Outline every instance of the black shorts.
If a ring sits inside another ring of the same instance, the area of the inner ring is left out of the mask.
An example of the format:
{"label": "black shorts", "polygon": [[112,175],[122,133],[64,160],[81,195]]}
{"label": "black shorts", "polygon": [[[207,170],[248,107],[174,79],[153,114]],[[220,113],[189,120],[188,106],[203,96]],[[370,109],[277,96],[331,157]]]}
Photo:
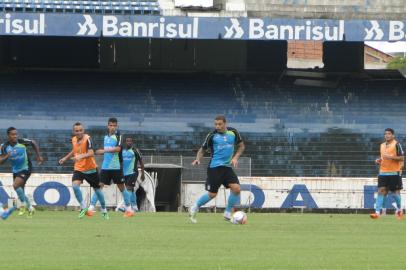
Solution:
{"label": "black shorts", "polygon": [[213,168],[208,168],[207,171],[207,178],[206,182],[205,187],[206,190],[213,193],[217,193],[222,184],[225,188],[229,188],[229,184],[235,183],[239,185],[239,181],[237,176],[231,167],[221,166]]}
{"label": "black shorts", "polygon": [[403,189],[402,177],[399,175],[379,175],[378,178],[378,187],[385,187],[390,191],[394,191]]}
{"label": "black shorts", "polygon": [[13,178],[14,180],[18,177],[24,180],[24,182],[28,182],[27,181],[29,178],[31,174],[31,170],[22,170],[22,171],[15,173],[13,173]]}
{"label": "black shorts", "polygon": [[125,184],[126,186],[134,188],[138,177],[138,173],[135,173],[130,175],[124,176]]}
{"label": "black shorts", "polygon": [[83,184],[83,180],[85,180],[88,182],[90,186],[96,189],[100,188],[100,182],[99,175],[97,171],[93,173],[88,173],[88,174],[78,171],[74,171],[72,178],[72,181],[80,180]]}
{"label": "black shorts", "polygon": [[111,183],[118,184],[123,184],[124,182],[124,180],[122,170],[103,170],[102,168],[100,175],[101,182],[105,185],[111,185]]}

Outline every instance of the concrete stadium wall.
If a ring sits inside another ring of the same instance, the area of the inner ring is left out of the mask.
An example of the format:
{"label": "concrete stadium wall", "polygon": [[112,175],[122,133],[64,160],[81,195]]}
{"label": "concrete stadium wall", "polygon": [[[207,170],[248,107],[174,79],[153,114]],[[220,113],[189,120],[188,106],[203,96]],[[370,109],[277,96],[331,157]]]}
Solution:
{"label": "concrete stadium wall", "polygon": [[404,0],[218,0],[214,2],[222,9],[219,11],[197,11],[183,10],[174,7],[174,0],[159,0],[162,12],[166,16],[187,15],[187,16],[228,17],[271,17],[306,18],[315,19],[319,18],[344,19],[371,19],[404,20],[406,11],[406,6]]}

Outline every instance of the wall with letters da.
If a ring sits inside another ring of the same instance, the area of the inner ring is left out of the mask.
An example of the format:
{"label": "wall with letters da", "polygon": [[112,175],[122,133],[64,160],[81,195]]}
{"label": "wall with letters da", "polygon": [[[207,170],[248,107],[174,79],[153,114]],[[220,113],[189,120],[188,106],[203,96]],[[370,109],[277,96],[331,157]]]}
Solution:
{"label": "wall with letters da", "polygon": [[[248,207],[260,209],[265,208],[300,208],[367,209],[374,208],[377,189],[377,180],[373,178],[320,178],[298,177],[240,177],[242,191],[240,205],[244,207]],[[78,206],[75,196],[71,187],[71,174],[33,174],[28,181],[25,189],[27,195],[35,205],[48,206]],[[181,198],[182,206],[189,207],[205,192],[203,183],[189,182],[185,181],[182,183]],[[9,198],[18,197],[12,187],[12,175],[8,173],[0,173],[0,179],[3,184],[0,188],[0,202],[7,204]],[[122,199],[121,194],[114,185],[104,188],[107,206],[115,206]],[[206,207],[225,207],[229,191],[222,188],[215,199],[206,205]],[[93,191],[86,182],[81,187],[84,198],[88,202]],[[393,208],[394,199],[390,197],[386,205],[388,209]],[[402,201],[406,202],[406,192],[402,190]]]}
{"label": "wall with letters da", "polygon": [[[377,179],[373,178],[321,178],[299,177],[240,177],[241,187],[242,188],[240,205],[243,207],[248,207],[260,209],[265,208],[308,208],[312,209],[319,208],[346,209],[370,209],[374,207],[377,189]],[[183,206],[189,207],[205,192],[203,183],[189,183],[185,181],[182,186]],[[229,190],[219,189],[218,197],[205,206],[210,207],[216,206],[219,207],[225,207]],[[393,208],[394,199],[390,196],[386,206],[388,209]],[[402,195],[403,203],[406,199],[406,193],[402,191]]]}

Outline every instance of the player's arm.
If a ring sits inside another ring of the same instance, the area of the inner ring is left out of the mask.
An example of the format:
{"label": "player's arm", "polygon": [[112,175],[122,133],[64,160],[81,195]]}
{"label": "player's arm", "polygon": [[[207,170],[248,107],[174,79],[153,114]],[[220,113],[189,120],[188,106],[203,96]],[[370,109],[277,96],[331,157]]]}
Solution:
{"label": "player's arm", "polygon": [[101,155],[105,153],[117,153],[121,152],[122,146],[121,148],[122,142],[122,136],[120,135],[118,139],[117,145],[115,147],[111,147],[102,149],[95,150],[97,151],[95,152],[97,155]]}
{"label": "player's arm", "polygon": [[96,155],[103,155],[105,153],[119,153],[121,150],[121,146],[115,146],[117,147],[112,147],[103,149],[99,149],[95,151]]}
{"label": "player's arm", "polygon": [[375,164],[380,165],[382,162],[382,157],[381,156],[375,160]]}
{"label": "player's arm", "polygon": [[245,149],[245,145],[244,142],[241,141],[237,146],[237,149],[231,161],[231,163],[235,169],[238,165],[238,160],[243,153]]}
{"label": "player's arm", "polygon": [[400,144],[401,143],[397,143],[396,148],[396,156],[386,155],[385,153],[384,158],[387,159],[388,159],[396,161],[404,161],[404,153],[402,148]]}
{"label": "player's arm", "polygon": [[204,155],[208,150],[211,147],[212,143],[212,133],[209,133],[206,137],[206,138],[204,142],[197,152],[195,160],[192,163],[193,166],[201,164],[200,163],[200,162]]}
{"label": "player's arm", "polygon": [[44,160],[40,152],[40,150],[38,144],[37,145],[36,141],[32,140],[23,139],[23,143],[28,144],[32,146],[35,152],[37,159],[38,164],[40,165],[42,164]]}
{"label": "player's arm", "polygon": [[71,158],[75,161],[75,162],[81,160],[81,159],[85,159],[90,157],[94,157],[95,153],[93,149],[93,144],[91,138],[89,137],[87,141],[87,152],[82,154],[77,155]]}
{"label": "player's arm", "polygon": [[237,149],[234,154],[233,159],[232,157],[231,163],[233,167],[237,168],[238,164],[238,161],[240,157],[243,153],[245,149],[245,145],[243,141],[241,136],[237,130],[234,130],[235,138],[235,144],[237,145]]}
{"label": "player's arm", "polygon": [[69,159],[70,159],[74,156],[74,152],[72,149],[72,151],[68,153],[68,154],[59,160],[59,164],[62,165]]}
{"label": "player's arm", "polygon": [[203,157],[205,152],[207,151],[202,148],[204,147],[201,147],[198,151],[195,159],[192,163],[193,166],[201,164],[200,163],[200,162]]}
{"label": "player's arm", "polygon": [[145,168],[141,153],[136,148],[136,153],[138,162],[140,166],[141,172],[141,180],[144,181],[145,179],[145,175],[144,170]]}
{"label": "player's arm", "polygon": [[3,149],[1,150],[0,151],[0,164],[3,164],[9,157],[11,153],[12,152],[5,153],[7,152]]}

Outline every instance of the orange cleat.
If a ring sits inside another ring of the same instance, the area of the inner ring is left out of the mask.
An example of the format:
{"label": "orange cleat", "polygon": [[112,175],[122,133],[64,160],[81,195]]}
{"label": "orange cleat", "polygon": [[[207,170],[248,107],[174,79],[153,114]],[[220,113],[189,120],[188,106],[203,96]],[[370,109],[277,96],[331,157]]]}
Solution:
{"label": "orange cleat", "polygon": [[397,211],[395,215],[398,220],[402,220],[404,217],[404,215],[403,210],[398,210],[400,211]]}
{"label": "orange cleat", "polygon": [[372,213],[371,215],[370,213],[370,218],[375,219],[377,219],[381,216],[377,213]]}
{"label": "orange cleat", "polygon": [[91,217],[94,215],[94,212],[90,210],[89,209],[86,213],[86,216]]}
{"label": "orange cleat", "polygon": [[135,215],[133,211],[127,211],[124,213],[124,217],[133,217]]}

